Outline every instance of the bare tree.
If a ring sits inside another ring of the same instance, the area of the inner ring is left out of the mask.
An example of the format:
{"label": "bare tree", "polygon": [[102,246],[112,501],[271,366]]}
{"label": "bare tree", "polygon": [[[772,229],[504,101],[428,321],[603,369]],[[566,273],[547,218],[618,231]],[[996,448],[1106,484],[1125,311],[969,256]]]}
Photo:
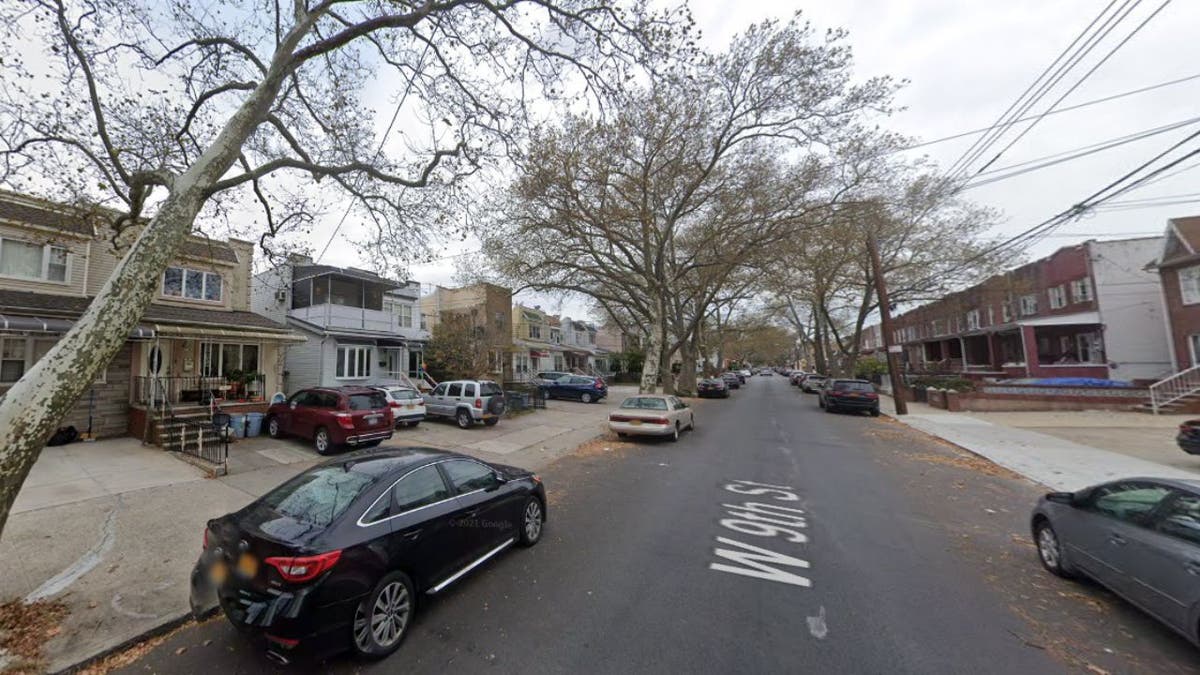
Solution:
{"label": "bare tree", "polygon": [[[218,213],[246,200],[260,205],[263,242],[290,227],[308,228],[320,199],[330,192],[351,197],[360,216],[391,232],[423,233],[448,222],[444,212],[430,209],[429,194],[446,197],[433,206],[449,207],[461,180],[515,149],[539,97],[600,97],[639,63],[653,63],[659,46],[674,50],[679,18],[605,0],[208,0],[77,0],[33,0],[1,7],[0,182],[14,188],[113,207],[108,229],[135,233],[122,260],[80,321],[0,400],[0,527],[41,448],[63,415],[120,347],[150,301],[168,262],[201,213]],[[397,96],[410,96],[415,112],[397,151],[378,142],[367,93],[382,82],[406,83]]]}
{"label": "bare tree", "polygon": [[791,236],[823,198],[816,195],[829,147],[846,134],[865,113],[886,109],[894,86],[885,78],[852,84],[849,52],[839,31],[818,38],[796,18],[788,23],[766,22],[737,37],[726,52],[656,76],[648,86],[624,95],[622,111],[611,120],[578,115],[541,130],[510,193],[482,232],[484,248],[502,278],[514,286],[580,294],[593,299],[611,316],[629,316],[648,336],[640,390],[655,391],[657,379],[677,352],[692,377],[696,331],[751,255]]}

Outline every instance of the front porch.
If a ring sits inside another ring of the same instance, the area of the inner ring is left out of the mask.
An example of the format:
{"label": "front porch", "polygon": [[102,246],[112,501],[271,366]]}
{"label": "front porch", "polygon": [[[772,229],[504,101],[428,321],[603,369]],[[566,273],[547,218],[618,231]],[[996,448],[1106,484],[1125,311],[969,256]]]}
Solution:
{"label": "front porch", "polygon": [[950,337],[918,343],[908,347],[909,369],[915,372],[946,374],[957,374],[974,379],[1081,377],[1107,379],[1110,373],[1103,350],[1102,325],[1094,323],[1022,325],[1008,327],[998,330]]}

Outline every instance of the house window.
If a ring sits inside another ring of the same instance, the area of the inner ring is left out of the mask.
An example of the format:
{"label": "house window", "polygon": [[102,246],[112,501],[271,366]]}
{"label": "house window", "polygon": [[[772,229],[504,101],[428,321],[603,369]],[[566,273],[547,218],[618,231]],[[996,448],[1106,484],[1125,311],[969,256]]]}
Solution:
{"label": "house window", "polygon": [[562,344],[562,334],[560,330],[552,328],[550,332],[550,337],[552,342],[556,344]]}
{"label": "house window", "polygon": [[1038,301],[1037,296],[1033,294],[1025,295],[1020,298],[1020,311],[1022,316],[1028,316],[1036,314],[1038,310]]}
{"label": "house window", "polygon": [[1195,266],[1181,269],[1178,272],[1181,295],[1183,304],[1195,304],[1200,303],[1200,266]]}
{"label": "house window", "polygon": [[15,338],[4,338],[0,343],[0,383],[15,383],[24,373],[26,369],[26,340]]}
{"label": "house window", "polygon": [[541,339],[541,327],[537,325],[530,325],[529,330],[529,335],[531,339]]}
{"label": "house window", "polygon": [[[1073,302],[1085,302],[1093,299],[1093,291],[1090,278],[1084,278],[1071,282],[1071,293]],[[1198,275],[1200,275],[1200,268],[1189,268]],[[1199,296],[1196,301],[1200,301]]]}
{"label": "house window", "polygon": [[206,377],[224,377],[235,371],[239,371],[251,373],[259,371],[259,345],[255,344],[231,343],[203,343],[199,345],[200,351],[200,375]]}
{"label": "house window", "polygon": [[1049,305],[1051,309],[1059,309],[1065,307],[1067,304],[1067,297],[1065,288],[1060,285],[1048,289]]}
{"label": "house window", "polygon": [[427,319],[425,313],[419,313],[419,326],[421,330],[427,330]]}
{"label": "house window", "polygon": [[1012,313],[1011,306],[1009,302],[1004,302],[1001,304],[1002,314],[1002,320],[1006,323],[1012,321]]}
{"label": "house window", "polygon": [[371,356],[372,346],[338,346],[336,356],[336,372],[335,377],[339,379],[360,379],[370,377],[371,373]]}
{"label": "house window", "polygon": [[972,309],[966,315],[967,330],[975,330],[980,328],[980,314],[978,309]]}
{"label": "house window", "polygon": [[65,283],[68,277],[68,251],[65,247],[38,244],[12,239],[0,239],[0,274],[5,276]]}
{"label": "house window", "polygon": [[987,325],[990,326],[995,324],[994,317],[994,308],[991,306],[987,306],[986,313]]}
{"label": "house window", "polygon": [[164,273],[162,293],[165,296],[212,302],[218,302],[222,300],[223,288],[222,277],[217,273],[178,267],[168,267]]}
{"label": "house window", "polygon": [[1082,363],[1104,363],[1103,346],[1101,336],[1099,332],[1091,332],[1089,333],[1082,333],[1076,336],[1078,360]]}

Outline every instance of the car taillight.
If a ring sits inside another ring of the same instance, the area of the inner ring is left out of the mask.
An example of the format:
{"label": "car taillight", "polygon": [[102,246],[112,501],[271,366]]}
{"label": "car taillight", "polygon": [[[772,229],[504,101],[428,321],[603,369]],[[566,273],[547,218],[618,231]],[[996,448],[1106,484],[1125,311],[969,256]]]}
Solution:
{"label": "car taillight", "polygon": [[482,409],[483,405],[481,399],[478,398],[474,400],[474,407],[477,409]]}
{"label": "car taillight", "polygon": [[865,394],[866,398],[871,399],[876,399],[878,398],[878,394],[871,392],[873,393],[867,393]]}
{"label": "car taillight", "polygon": [[390,401],[389,402],[389,407],[396,408],[401,407],[402,404],[398,401],[392,400]]}
{"label": "car taillight", "polygon": [[333,567],[339,561],[342,551],[336,550],[315,556],[299,557],[269,557],[264,560],[265,563],[277,569],[280,574],[287,582],[302,582],[310,580]]}
{"label": "car taillight", "polygon": [[648,424],[665,425],[670,424],[666,418],[653,418],[655,419],[646,420]]}
{"label": "car taillight", "polygon": [[603,389],[605,385],[603,381],[601,380],[596,380],[593,386],[597,389]]}
{"label": "car taillight", "polygon": [[533,474],[532,476],[531,474],[531,479],[534,483],[539,484],[543,483],[539,475],[535,474]]}
{"label": "car taillight", "polygon": [[337,413],[335,416],[339,426],[344,429],[353,430],[354,426],[353,417],[347,413]]}

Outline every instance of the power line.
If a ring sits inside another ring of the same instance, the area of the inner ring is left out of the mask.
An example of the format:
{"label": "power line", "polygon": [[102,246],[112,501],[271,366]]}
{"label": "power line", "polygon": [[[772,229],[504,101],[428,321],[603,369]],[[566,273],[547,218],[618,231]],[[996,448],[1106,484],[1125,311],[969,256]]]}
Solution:
{"label": "power line", "polygon": [[[1044,116],[1056,115],[1142,93],[1194,80],[1200,79],[1200,72],[1189,76],[1144,87],[1107,96],[1071,106],[1056,109],[1042,114]],[[996,127],[985,127],[917,143],[885,153],[889,154],[923,147],[970,136],[989,131]],[[1039,115],[1031,115],[1013,121],[1017,123],[1033,120]]]}
{"label": "power line", "polygon": [[1149,129],[1082,147],[1037,158],[976,174],[962,189],[968,189],[1004,180],[1107,150],[1148,138],[1199,122],[1200,116],[1177,122]]}
{"label": "power line", "polygon": [[[1080,86],[1118,51],[1123,47],[1169,4],[1173,0],[1164,0],[1164,2],[1140,23],[1102,58],[1095,64],[1073,85],[1050,105],[1046,112],[1052,111],[1068,96]],[[1027,134],[1045,117],[1045,112],[1034,120],[1004,147],[976,173],[985,170],[996,161],[1010,148]],[[1121,21],[1137,6],[1137,2],[1133,7],[1121,17]],[[1105,37],[1113,29],[1109,28],[1101,38]],[[1115,29],[1116,24],[1112,24]]]}
{"label": "power line", "polygon": [[[1007,119],[1037,87],[1041,81],[1051,73],[1059,63],[1108,11],[1117,0],[1111,0],[1108,4],[1060,54],[1038,76],[1026,89],[1001,115],[984,135],[973,143],[950,167],[947,171],[947,175],[954,175],[959,166],[969,162],[971,157],[976,150],[995,142],[996,134],[991,133],[1000,128],[999,135],[1013,123]],[[1023,113],[1017,112],[1012,117],[1018,117]]]}
{"label": "power line", "polygon": [[[372,160],[377,159],[382,150],[388,136],[394,127],[402,108],[410,92],[417,73],[420,71],[425,57],[430,47],[431,42],[426,42],[425,46],[412,73],[409,78],[404,91],[398,103],[391,119],[381,138]],[[351,198],[344,213],[316,259],[319,264],[332,242],[337,235],[352,210],[354,202]]]}

